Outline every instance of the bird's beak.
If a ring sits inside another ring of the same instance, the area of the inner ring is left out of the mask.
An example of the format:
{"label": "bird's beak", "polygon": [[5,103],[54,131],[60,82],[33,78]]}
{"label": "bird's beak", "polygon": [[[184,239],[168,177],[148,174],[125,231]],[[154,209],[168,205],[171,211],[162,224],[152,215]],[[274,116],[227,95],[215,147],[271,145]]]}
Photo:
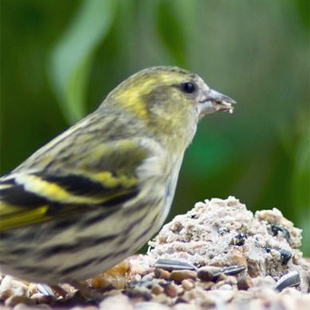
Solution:
{"label": "bird's beak", "polygon": [[217,111],[229,111],[231,114],[233,111],[233,107],[232,105],[236,103],[236,101],[227,96],[220,93],[214,90],[210,89],[203,96],[199,102],[199,107],[200,113],[203,117],[203,115],[213,113]]}

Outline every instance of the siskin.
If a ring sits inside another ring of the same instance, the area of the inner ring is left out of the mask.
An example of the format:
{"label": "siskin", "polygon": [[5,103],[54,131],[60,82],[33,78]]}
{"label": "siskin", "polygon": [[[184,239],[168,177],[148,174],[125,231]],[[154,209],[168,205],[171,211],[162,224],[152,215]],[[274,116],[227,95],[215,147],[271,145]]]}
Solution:
{"label": "siskin", "polygon": [[176,67],[160,66],[143,70],[130,77],[109,93],[97,110],[86,117],[41,148],[10,173],[0,178],[0,267],[2,272],[30,281],[54,285],[66,282],[71,283],[89,278],[115,265],[139,249],[162,225],[170,209],[184,153],[194,136],[199,119],[203,116],[218,111],[232,111],[234,100],[209,88],[199,76],[190,72]]}

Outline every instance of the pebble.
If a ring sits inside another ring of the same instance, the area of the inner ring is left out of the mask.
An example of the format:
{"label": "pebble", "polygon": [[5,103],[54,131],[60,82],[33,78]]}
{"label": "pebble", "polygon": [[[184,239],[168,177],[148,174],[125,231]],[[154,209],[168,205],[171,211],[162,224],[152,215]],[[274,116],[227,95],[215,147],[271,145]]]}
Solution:
{"label": "pebble", "polygon": [[210,305],[214,305],[218,303],[220,301],[226,303],[227,303],[232,300],[235,293],[234,291],[230,290],[212,290],[206,292],[205,299],[206,304]]}
{"label": "pebble", "polygon": [[122,294],[118,294],[107,298],[101,302],[99,306],[100,310],[116,310],[114,309],[121,310],[132,310],[134,309],[131,303],[130,304],[130,299],[125,295]]}
{"label": "pebble", "polygon": [[220,287],[218,288],[221,290],[233,290],[233,287],[229,284],[225,284]]}
{"label": "pebble", "polygon": [[5,300],[5,305],[11,307],[13,307],[20,303],[27,304],[29,305],[31,302],[31,300],[27,297],[25,296],[13,295],[11,296]]}
{"label": "pebble", "polygon": [[20,303],[16,305],[13,309],[14,310],[29,310],[29,305],[28,305],[24,303]]}
{"label": "pebble", "polygon": [[[156,302],[139,302],[134,306],[134,310],[170,310],[171,308],[163,304]],[[112,309],[110,310],[118,309],[116,308]]]}
{"label": "pebble", "polygon": [[131,282],[137,282],[141,281],[142,278],[141,275],[137,274],[131,277]]}
{"label": "pebble", "polygon": [[5,276],[2,281],[0,287],[0,298],[5,299],[10,297],[14,295],[22,296],[26,295],[27,287],[24,283],[20,282],[21,281],[14,280],[14,278],[10,276]]}
{"label": "pebble", "polygon": [[237,286],[239,290],[248,290],[252,285],[252,281],[250,277],[243,276],[238,279]]}
{"label": "pebble", "polygon": [[226,281],[225,280],[221,280],[223,281],[220,281],[215,284],[214,283],[213,289],[216,289],[221,287],[225,285],[226,285]]}
{"label": "pebble", "polygon": [[165,294],[155,295],[152,301],[157,302],[161,304],[169,305],[173,304],[172,299]]}
{"label": "pebble", "polygon": [[172,307],[172,310],[197,310],[200,309],[196,307],[198,306],[192,304],[184,303],[179,303]]}
{"label": "pebble", "polygon": [[220,273],[219,272],[220,268],[210,267],[202,267],[198,270],[197,274],[198,278],[203,281],[209,281],[213,280],[217,277],[218,277]]}
{"label": "pebble", "polygon": [[214,280],[218,281],[225,280],[229,277],[223,273],[221,273],[217,276],[216,277]]}
{"label": "pebble", "polygon": [[190,279],[195,280],[197,277],[197,273],[195,271],[189,270],[173,270],[170,275],[170,279],[175,281],[178,282],[182,282],[182,280],[186,279]]}
{"label": "pebble", "polygon": [[145,287],[136,287],[133,289],[126,293],[130,298],[139,299],[142,301],[150,301],[152,299],[152,295],[149,289]]}
{"label": "pebble", "polygon": [[182,282],[182,287],[185,291],[189,291],[193,289],[195,286],[195,282],[192,280],[184,279]]}
{"label": "pebble", "polygon": [[237,285],[237,281],[238,281],[236,277],[234,276],[227,276],[226,280],[224,281],[228,284],[235,285]]}
{"label": "pebble", "polygon": [[166,270],[158,268],[156,268],[154,274],[155,272],[155,277],[157,278],[166,279],[166,280],[170,279],[170,272]]}
{"label": "pebble", "polygon": [[197,282],[196,285],[204,290],[208,290],[211,289],[211,288],[214,284],[214,282],[210,281],[206,282]]}
{"label": "pebble", "polygon": [[165,294],[170,297],[173,298],[177,296],[179,292],[178,287],[178,286],[173,283],[171,283],[167,285],[164,289]]}
{"label": "pebble", "polygon": [[55,300],[53,296],[48,295],[48,296],[41,293],[36,293],[34,294],[29,298],[35,301],[37,303],[50,303]]}
{"label": "pebble", "polygon": [[8,290],[11,289],[12,285],[13,278],[10,276],[6,276],[2,279],[0,287],[0,297],[4,298],[7,296],[5,295]]}
{"label": "pebble", "polygon": [[[24,303],[18,303],[14,308],[10,307],[11,308],[4,308],[0,307],[1,309],[2,310],[36,310],[47,310],[52,309],[49,305],[45,304],[31,305]],[[87,309],[82,309],[85,310]],[[71,310],[73,310],[72,308]]]}
{"label": "pebble", "polygon": [[151,274],[146,274],[146,275],[142,277],[141,281],[149,282],[153,280],[154,276],[153,273],[149,273]]}
{"label": "pebble", "polygon": [[154,284],[151,291],[153,293],[151,294],[157,295],[162,294],[164,292],[164,288],[158,284]]}

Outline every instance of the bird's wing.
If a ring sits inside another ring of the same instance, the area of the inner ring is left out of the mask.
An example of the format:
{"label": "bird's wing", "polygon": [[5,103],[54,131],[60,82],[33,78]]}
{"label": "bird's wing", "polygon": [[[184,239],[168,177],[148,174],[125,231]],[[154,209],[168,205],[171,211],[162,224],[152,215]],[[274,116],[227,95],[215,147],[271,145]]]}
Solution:
{"label": "bird's wing", "polygon": [[[51,158],[49,153],[40,152],[31,159],[28,164],[23,164],[10,174],[0,179],[0,231],[16,228],[32,224],[45,222],[57,218],[70,216],[76,212],[86,212],[91,208],[107,208],[119,207],[129,200],[137,196],[139,191],[137,170],[149,155],[149,150],[138,143],[127,139],[104,143],[93,147],[80,154],[69,153],[63,150],[58,154],[52,154],[56,157]],[[44,162],[44,166],[34,164],[37,159],[40,163]],[[69,156],[64,164],[61,156]]]}

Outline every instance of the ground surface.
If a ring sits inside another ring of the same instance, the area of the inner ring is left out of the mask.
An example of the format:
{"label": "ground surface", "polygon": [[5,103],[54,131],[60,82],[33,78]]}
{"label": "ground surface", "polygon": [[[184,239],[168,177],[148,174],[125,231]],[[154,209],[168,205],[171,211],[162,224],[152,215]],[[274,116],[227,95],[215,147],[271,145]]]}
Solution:
{"label": "ground surface", "polygon": [[[215,199],[197,203],[194,208],[185,214],[177,216],[161,230],[157,236],[149,243],[150,247],[147,254],[132,257],[103,274],[85,282],[88,289],[81,297],[81,292],[68,285],[62,285],[61,289],[53,292],[54,296],[45,296],[43,287],[15,279],[9,276],[0,275],[0,287],[1,309],[41,309],[136,310],[151,309],[166,310],[170,309],[177,310],[212,309],[231,310],[235,309],[310,310],[310,298],[309,288],[310,278],[310,263],[303,257],[299,249],[301,242],[301,232],[276,209],[259,211],[254,214],[232,196],[225,200]],[[88,294],[92,296],[93,301],[86,300],[84,296]]]}

